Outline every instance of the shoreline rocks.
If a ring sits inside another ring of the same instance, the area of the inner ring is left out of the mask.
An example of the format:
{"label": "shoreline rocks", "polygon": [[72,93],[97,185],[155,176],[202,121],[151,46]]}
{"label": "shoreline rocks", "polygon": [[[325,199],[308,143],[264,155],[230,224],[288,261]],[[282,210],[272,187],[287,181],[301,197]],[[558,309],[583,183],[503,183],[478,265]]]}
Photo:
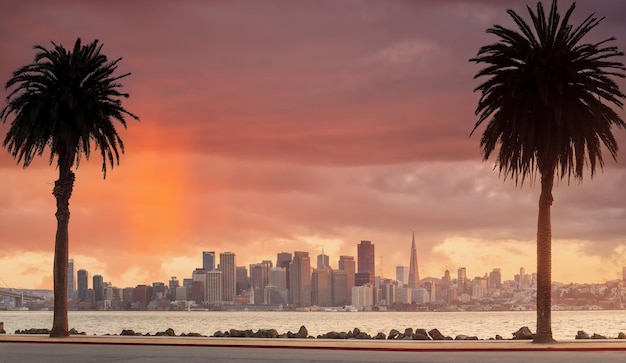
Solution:
{"label": "shoreline rocks", "polygon": [[[358,339],[381,340],[409,340],[432,341],[450,340],[463,341],[494,340],[506,340],[498,334],[493,338],[483,339],[473,335],[458,334],[454,337],[444,335],[436,328],[429,330],[418,328],[405,328],[403,333],[396,329],[392,329],[387,333],[379,332],[373,336],[356,328],[352,330],[338,332],[332,331],[315,336],[310,336],[308,330],[303,324],[296,333],[289,331],[280,334],[276,329],[260,329],[256,331],[249,329],[244,330],[236,329],[230,329],[226,331],[217,331],[212,335],[208,336],[195,332],[183,333],[177,336],[183,337],[228,338],[292,339]],[[152,334],[137,332],[131,329],[123,329],[118,336],[160,336],[177,337],[173,328],[167,328],[166,330]],[[626,334],[621,332],[614,338],[595,333],[591,335],[580,329],[575,336],[575,340],[594,339],[604,340],[615,339],[626,339]],[[536,336],[528,327],[524,326],[512,333],[512,337],[507,340],[531,340]],[[30,328],[32,329],[16,330],[14,334],[29,334],[50,335],[50,330],[46,328]],[[69,335],[86,335],[86,332],[79,332],[73,328],[69,330]],[[0,334],[4,333],[4,327],[0,324]]]}

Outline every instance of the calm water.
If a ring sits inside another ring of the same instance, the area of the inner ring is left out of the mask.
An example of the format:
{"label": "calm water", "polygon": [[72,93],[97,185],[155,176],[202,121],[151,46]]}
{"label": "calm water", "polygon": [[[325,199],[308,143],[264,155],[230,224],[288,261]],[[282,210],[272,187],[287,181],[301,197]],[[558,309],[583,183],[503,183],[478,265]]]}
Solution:
{"label": "calm water", "polygon": [[[153,334],[171,327],[177,334],[195,332],[211,336],[216,330],[241,329],[249,329],[253,330],[275,328],[280,334],[289,331],[296,332],[302,324],[307,327],[310,335],[316,336],[331,331],[348,331],[356,327],[372,335],[383,331],[386,335],[392,329],[403,330],[408,327],[429,329],[438,328],[444,335],[455,336],[459,334],[475,335],[482,339],[494,338],[497,333],[505,338],[511,338],[513,332],[523,326],[528,326],[535,332],[535,312],[341,312],[187,312],[183,311],[163,312],[103,312],[69,312],[69,325],[79,331],[84,331],[90,335],[118,334],[124,329],[132,329],[137,332]],[[573,339],[579,329],[591,334],[596,333],[615,338],[619,332],[626,332],[626,311],[554,311],[552,317],[554,338],[564,340]],[[0,322],[4,322],[5,330],[11,335],[16,329],[43,328],[50,328],[52,324],[52,311],[0,311]]]}

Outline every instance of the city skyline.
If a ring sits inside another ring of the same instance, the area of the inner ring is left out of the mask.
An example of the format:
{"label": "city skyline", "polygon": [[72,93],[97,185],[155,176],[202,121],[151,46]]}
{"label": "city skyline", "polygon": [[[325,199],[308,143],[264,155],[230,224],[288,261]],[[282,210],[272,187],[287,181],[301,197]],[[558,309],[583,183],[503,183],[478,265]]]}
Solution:
{"label": "city skyline", "polygon": [[[491,162],[481,162],[478,137],[468,137],[476,120],[475,65],[468,62],[482,46],[496,40],[484,31],[494,24],[512,26],[507,7],[526,15],[525,6],[535,1],[424,1],[416,2],[377,2],[357,1],[296,3],[276,0],[273,7],[253,1],[160,3],[147,6],[143,1],[97,3],[80,1],[31,4],[20,2],[0,4],[1,47],[7,51],[0,60],[0,82],[4,85],[15,69],[34,60],[33,45],[49,46],[51,40],[70,47],[79,35],[85,43],[99,38],[109,58],[123,57],[118,69],[133,74],[124,79],[125,107],[142,118],[119,131],[127,150],[119,165],[102,180],[101,165],[95,160],[81,162],[72,196],[69,249],[76,266],[122,284],[141,281],[148,282],[189,274],[189,266],[197,266],[197,251],[237,251],[237,263],[244,266],[275,257],[268,250],[309,251],[313,266],[320,251],[330,256],[357,256],[354,245],[365,239],[376,244],[376,262],[383,255],[383,275],[394,277],[396,265],[408,265],[407,238],[415,230],[420,276],[438,276],[446,268],[454,272],[462,265],[470,271],[499,266],[503,275],[512,276],[521,265],[534,272],[538,187],[503,182]],[[580,184],[561,181],[555,185],[553,211],[553,280],[565,282],[596,282],[617,279],[626,261],[626,189],[626,132],[614,132],[621,147],[617,164],[607,158],[605,171]],[[57,170],[49,165],[45,156],[23,171],[4,149],[0,154],[0,228],[0,276],[9,287],[51,288],[55,203],[51,193]],[[617,37],[616,46],[626,51],[626,8],[622,2],[579,0],[573,18],[577,23],[591,13],[607,17],[590,35],[589,40]],[[623,92],[626,80],[616,79]],[[1,124],[0,135],[4,135],[8,125]],[[625,110],[616,110],[625,119]]]}

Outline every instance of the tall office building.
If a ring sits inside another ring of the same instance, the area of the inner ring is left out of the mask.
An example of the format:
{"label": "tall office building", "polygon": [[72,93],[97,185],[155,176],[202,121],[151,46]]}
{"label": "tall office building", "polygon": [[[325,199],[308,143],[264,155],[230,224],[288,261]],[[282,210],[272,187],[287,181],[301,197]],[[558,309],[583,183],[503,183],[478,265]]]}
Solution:
{"label": "tall office building", "polygon": [[457,282],[458,290],[460,294],[465,291],[466,287],[466,282],[467,278],[466,273],[466,268],[464,267],[459,267],[457,271]]}
{"label": "tall office building", "polygon": [[287,290],[288,288],[286,280],[286,269],[282,267],[273,267],[270,271],[270,284],[277,287],[278,291]]}
{"label": "tall office building", "polygon": [[374,244],[371,243],[371,241],[362,241],[358,246],[357,254],[358,256],[358,268],[357,272],[361,273],[368,272],[375,274],[375,251]]}
{"label": "tall office building", "polygon": [[75,297],[76,288],[76,284],[74,270],[74,260],[69,258],[68,263],[68,267],[67,276],[68,280],[67,291],[67,295],[68,299],[71,299]]}
{"label": "tall office building", "polygon": [[355,285],[355,280],[356,266],[355,261],[353,256],[340,256],[338,263],[338,269],[346,272],[346,300],[347,300],[346,304],[349,305],[351,304],[351,297],[352,297],[351,293],[352,289]]}
{"label": "tall office building", "polygon": [[290,289],[291,303],[297,307],[311,306],[311,266],[308,252],[296,251],[294,254],[293,259],[290,265]]}
{"label": "tall office building", "polygon": [[494,288],[500,288],[501,286],[501,272],[500,268],[494,268],[489,274],[489,287]]}
{"label": "tall office building", "polygon": [[330,268],[329,257],[327,254],[326,256],[322,250],[322,254],[321,254],[317,256],[317,269],[319,269]]}
{"label": "tall office building", "polygon": [[400,266],[396,266],[396,279],[401,285],[400,287],[405,286],[403,285],[408,284],[408,280],[409,268],[408,266],[404,266],[398,265]]}
{"label": "tall office building", "polygon": [[103,301],[104,299],[104,283],[102,275],[94,275],[93,278],[92,289],[93,287],[94,293],[95,301]]}
{"label": "tall office building", "polygon": [[222,293],[222,271],[216,270],[207,271],[206,276],[206,300],[207,304],[216,306],[221,305]]}
{"label": "tall office building", "polygon": [[207,271],[210,271],[215,270],[215,252],[213,251],[203,251],[202,254],[202,268]]}
{"label": "tall office building", "polygon": [[411,249],[410,258],[409,275],[408,280],[408,288],[415,288],[419,287],[419,276],[417,256],[415,242],[415,237],[413,232]]}
{"label": "tall office building", "polygon": [[247,268],[244,266],[237,266],[236,269],[236,294],[237,296],[241,295],[244,291],[248,291],[249,289],[249,281]]}
{"label": "tall office building", "polygon": [[312,304],[320,306],[332,306],[332,297],[331,282],[330,269],[326,268],[321,269],[317,269],[313,271],[311,279],[312,291]]}
{"label": "tall office building", "polygon": [[88,273],[87,271],[83,269],[79,269],[77,272],[77,296],[79,301],[85,301],[87,296],[88,284]]}
{"label": "tall office building", "polygon": [[347,275],[346,271],[340,270],[331,270],[331,295],[332,305],[336,306],[347,305],[351,305],[351,287],[348,291],[347,284]]}
{"label": "tall office building", "polygon": [[196,303],[201,303],[207,300],[206,288],[207,282],[207,271],[203,269],[197,268],[192,273],[192,283],[190,293],[191,300],[198,302]]}
{"label": "tall office building", "polygon": [[281,252],[277,254],[277,260],[276,267],[282,267],[286,269],[286,282],[289,289],[290,283],[290,275],[289,271],[290,267],[290,264],[292,260],[292,254],[287,252]]}
{"label": "tall office building", "polygon": [[236,257],[235,253],[229,252],[220,253],[220,269],[222,272],[222,279],[223,283],[222,288],[222,303],[228,304],[232,304],[234,301],[234,297],[236,293]]}

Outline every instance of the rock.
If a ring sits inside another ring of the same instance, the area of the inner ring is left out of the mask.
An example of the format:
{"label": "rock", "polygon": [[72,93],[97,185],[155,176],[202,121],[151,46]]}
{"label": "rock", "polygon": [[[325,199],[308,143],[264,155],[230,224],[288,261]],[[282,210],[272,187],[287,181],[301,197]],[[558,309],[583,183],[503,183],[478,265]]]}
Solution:
{"label": "rock", "polygon": [[406,336],[408,336],[412,338],[413,334],[413,329],[411,328],[406,328],[404,334]]}
{"label": "rock", "polygon": [[391,329],[388,335],[388,338],[386,339],[391,340],[396,339],[396,338],[400,333],[399,331],[395,329]]}
{"label": "rock", "polygon": [[532,333],[528,327],[524,326],[517,331],[513,333],[513,340],[517,340],[532,339],[534,338],[534,334]]}
{"label": "rock", "polygon": [[137,334],[131,329],[123,329],[121,333],[119,334],[122,336],[133,336]]}
{"label": "rock", "polygon": [[617,339],[626,339],[626,334],[622,332],[620,332],[617,337]]}
{"label": "rock", "polygon": [[69,330],[69,334],[72,335],[86,335],[86,333],[84,332],[79,332],[74,328],[73,328]]}
{"label": "rock", "polygon": [[180,336],[195,337],[203,337],[203,335],[199,333],[194,332],[190,332],[185,335],[184,333]]}
{"label": "rock", "polygon": [[277,338],[278,336],[278,332],[274,329],[259,329],[253,336],[257,338]]}
{"label": "rock", "polygon": [[499,335],[496,335],[495,338],[495,340],[503,340],[503,337]]}
{"label": "rock", "polygon": [[468,338],[468,336],[467,335],[459,334],[461,335],[457,335],[454,339],[455,340],[467,340]]}
{"label": "rock", "polygon": [[303,339],[308,337],[308,331],[305,326],[301,326],[299,330],[295,335],[294,338],[299,338]]}
{"label": "rock", "polygon": [[339,335],[339,339],[348,339],[348,333],[346,332],[340,332]]}
{"label": "rock", "polygon": [[445,336],[436,328],[429,331],[428,330],[428,335],[434,340],[444,340],[445,338]]}
{"label": "rock", "polygon": [[379,332],[374,338],[374,339],[379,340],[385,340],[386,338],[385,334],[383,332]]}
{"label": "rock", "polygon": [[590,339],[589,333],[588,335],[585,331],[582,330],[579,330],[576,335],[575,338],[576,339]]}
{"label": "rock", "polygon": [[164,332],[166,336],[176,336],[175,331],[171,328],[169,328]]}
{"label": "rock", "polygon": [[599,334],[594,333],[591,338],[594,339],[607,339],[607,337]]}
{"label": "rock", "polygon": [[358,328],[354,328],[352,332],[352,336],[355,337],[361,333],[360,329]]}
{"label": "rock", "polygon": [[362,332],[358,331],[360,332],[353,337],[356,339],[371,339],[371,336],[368,334],[364,332]]}
{"label": "rock", "polygon": [[330,331],[322,336],[323,339],[339,339],[339,333],[335,331]]}
{"label": "rock", "polygon": [[[224,332],[217,330],[219,331],[216,331],[213,335],[213,337],[223,337],[225,336]],[[184,333],[181,335],[185,335]]]}
{"label": "rock", "polygon": [[418,329],[420,328],[416,329],[413,336],[413,340],[431,340],[431,338],[428,334],[425,329]]}

